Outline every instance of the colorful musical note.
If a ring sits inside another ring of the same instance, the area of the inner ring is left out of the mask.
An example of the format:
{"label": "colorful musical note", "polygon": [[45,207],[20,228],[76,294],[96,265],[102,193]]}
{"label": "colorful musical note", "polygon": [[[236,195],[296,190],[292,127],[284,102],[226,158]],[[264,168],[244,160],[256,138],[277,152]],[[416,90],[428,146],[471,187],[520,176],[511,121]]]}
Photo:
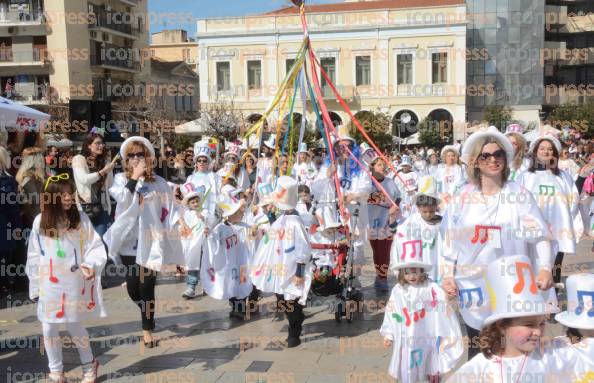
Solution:
{"label": "colorful musical note", "polygon": [[56,255],[60,258],[65,258],[66,254],[64,250],[61,247],[59,238],[56,237],[57,253]]}
{"label": "colorful musical note", "polygon": [[90,293],[90,297],[91,299],[87,306],[87,309],[92,311],[95,306],[94,295],[94,284],[91,285]]}
{"label": "colorful musical note", "polygon": [[293,246],[287,249],[285,249],[285,253],[288,253],[286,254],[293,252],[295,250],[295,246]]}
{"label": "colorful musical note", "polygon": [[417,246],[419,250],[419,258],[422,258],[422,240],[410,240],[412,241],[407,241],[402,243],[402,251],[401,260],[404,260],[407,254],[407,245],[411,245],[409,246],[412,247],[412,252],[409,256],[410,258],[414,258],[417,254]]}
{"label": "colorful musical note", "polygon": [[427,249],[427,248],[432,250],[435,247],[436,239],[434,236],[432,242],[428,243],[430,242],[423,241],[423,249]]}
{"label": "colorful musical note", "polygon": [[207,270],[207,274],[209,275],[211,282],[214,282],[215,280],[215,274],[214,267],[213,269],[212,267]]}
{"label": "colorful musical note", "polygon": [[545,195],[554,196],[555,194],[555,186],[551,185],[545,185],[541,184],[540,186],[539,184],[539,195]]}
{"label": "colorful musical note", "polygon": [[[480,237],[480,243],[483,244],[489,239],[489,230],[494,230],[501,231],[501,227],[499,226],[492,226],[477,225],[475,226],[475,230],[474,237],[471,239],[471,243],[476,244],[479,240]],[[481,232],[483,233],[482,238],[481,236]]]}
{"label": "colorful musical note", "polygon": [[161,213],[160,220],[162,224],[164,222],[166,218],[169,213],[169,210],[167,208],[163,207],[161,211]]}
{"label": "colorful musical note", "polygon": [[[470,308],[473,304],[472,295],[473,292],[476,292],[478,299],[476,306],[478,307],[482,306],[483,302],[483,295],[482,291],[480,287],[475,287],[477,288],[459,289],[459,299],[460,307]],[[464,300],[464,295],[466,295],[468,299],[468,300],[465,305]]]}
{"label": "colorful musical note", "polygon": [[40,236],[38,232],[37,235],[36,233],[38,243],[40,250],[42,256],[45,256],[45,253],[41,243]]}
{"label": "colorful musical note", "polygon": [[54,283],[58,283],[58,278],[56,277],[55,276],[53,272],[53,262],[52,258],[50,258],[49,265],[50,274],[49,278],[50,282]]}
{"label": "colorful musical note", "polygon": [[77,252],[75,248],[74,251],[74,255],[75,261],[74,265],[71,266],[70,271],[73,272],[74,272],[79,269],[79,267],[77,259]]}
{"label": "colorful musical note", "polygon": [[518,278],[518,282],[514,285],[513,290],[514,293],[519,294],[524,290],[525,285],[525,281],[524,274],[521,270],[527,269],[530,277],[530,291],[532,294],[536,294],[538,290],[536,284],[532,268],[530,264],[523,262],[515,262],[516,270],[516,274]]}
{"label": "colorful musical note", "polygon": [[594,317],[594,292],[591,291],[577,290],[578,305],[575,310],[575,314],[577,315],[581,315],[584,310],[585,305],[584,302],[584,296],[589,296],[592,300],[592,302],[590,306],[590,309],[588,309],[587,314],[590,317]]}
{"label": "colorful musical note", "polygon": [[381,219],[377,218],[373,220],[373,223],[372,228],[375,229],[379,228],[380,226],[380,220]]}
{"label": "colorful musical note", "polygon": [[437,298],[437,294],[434,289],[433,287],[431,290],[432,297],[431,306],[433,308],[437,307],[438,302]]}
{"label": "colorful musical note", "polygon": [[230,236],[226,238],[225,237],[226,248],[227,250],[231,248],[233,246],[238,244],[238,238],[236,234],[234,234]]}
{"label": "colorful musical note", "polygon": [[58,318],[59,319],[64,317],[65,313],[65,293],[62,293],[61,300],[61,310],[56,313],[56,318]]}
{"label": "colorful musical note", "polygon": [[421,365],[423,361],[423,350],[421,349],[414,349],[411,351],[410,358],[410,367],[411,369],[417,367]]}

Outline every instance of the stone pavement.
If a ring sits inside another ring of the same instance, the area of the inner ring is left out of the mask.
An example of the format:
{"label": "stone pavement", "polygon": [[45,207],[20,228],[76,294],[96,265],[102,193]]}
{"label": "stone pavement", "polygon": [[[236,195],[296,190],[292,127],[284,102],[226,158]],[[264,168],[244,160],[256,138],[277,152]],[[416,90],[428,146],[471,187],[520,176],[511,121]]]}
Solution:
{"label": "stone pavement", "polygon": [[[377,306],[386,296],[377,296],[373,288],[374,269],[370,267],[363,271],[362,283],[365,302],[363,312],[357,313],[353,323],[336,322],[333,314],[335,301],[331,298],[315,298],[312,307],[307,307],[301,347],[286,350],[282,344],[287,334],[286,320],[275,321],[275,315],[265,307],[274,302],[274,297],[266,297],[260,304],[261,312],[249,321],[239,322],[228,317],[229,308],[226,301],[217,301],[206,296],[188,301],[180,298],[185,286],[183,280],[172,276],[161,275],[157,289],[157,328],[155,336],[162,341],[159,347],[146,350],[138,338],[141,334],[139,311],[129,299],[119,277],[109,278],[109,286],[103,293],[109,317],[85,323],[90,334],[93,352],[100,362],[100,382],[159,382],[240,383],[323,382],[364,383],[393,381],[386,373],[392,349],[384,349],[378,331],[384,314]],[[17,294],[2,302],[4,309],[0,310],[0,382],[43,381],[48,366],[41,341],[41,327],[36,317],[34,304],[24,303],[25,295]],[[591,250],[592,240],[580,242],[578,255],[566,257],[563,274],[592,270],[594,263]],[[80,380],[81,371],[75,346],[66,344],[64,351],[65,370],[72,381]],[[559,325],[550,325],[547,331],[552,335],[560,334],[562,330]],[[367,256],[371,264],[371,251]]]}

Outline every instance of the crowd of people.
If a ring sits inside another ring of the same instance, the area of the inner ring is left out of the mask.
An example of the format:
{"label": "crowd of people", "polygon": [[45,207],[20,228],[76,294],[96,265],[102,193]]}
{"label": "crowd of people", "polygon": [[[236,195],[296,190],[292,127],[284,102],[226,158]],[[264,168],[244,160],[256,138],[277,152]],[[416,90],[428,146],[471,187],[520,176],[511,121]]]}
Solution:
{"label": "crowd of people", "polygon": [[[187,276],[183,299],[194,299],[204,293],[213,299],[229,301],[231,320],[252,320],[264,295],[276,295],[276,311],[288,320],[287,348],[300,346],[305,309],[311,294],[339,296],[344,288],[358,292],[367,249],[371,248],[377,296],[386,295],[385,316],[380,330],[385,346],[394,348],[388,373],[403,382],[438,381],[448,374],[451,381],[522,381],[526,377],[582,377],[594,368],[594,273],[572,275],[561,285],[561,269],[565,254],[575,254],[580,238],[594,235],[594,154],[591,141],[578,144],[563,142],[553,131],[543,131],[537,139],[527,143],[520,126],[513,124],[503,134],[493,127],[475,132],[463,143],[439,148],[415,148],[385,156],[371,143],[358,143],[342,129],[329,139],[328,148],[310,149],[302,142],[295,153],[285,153],[273,133],[255,149],[240,140],[217,147],[204,138],[177,155],[170,145],[160,155],[145,137],[129,137],[112,157],[98,131],[88,134],[78,155],[69,154],[63,162],[56,148],[24,147],[17,170],[8,149],[0,146],[0,192],[4,201],[18,194],[17,203],[1,203],[0,226],[7,234],[21,228],[26,235],[16,240],[9,235],[0,239],[1,260],[8,265],[19,263],[18,247],[26,243],[25,258],[30,297],[37,304],[49,365],[49,381],[64,382],[59,328],[64,323],[79,350],[84,382],[95,382],[98,369],[83,323],[86,318],[105,315],[101,278],[108,260],[126,269],[126,290],[139,311],[145,347],[159,347],[159,340],[155,338],[155,289],[160,272],[178,268]],[[544,342],[546,323],[556,320],[567,328],[567,336]],[[12,276],[1,276],[5,294],[15,287]],[[454,371],[466,349],[469,361]],[[389,276],[396,275],[396,284],[391,287]],[[568,302],[556,299],[563,291]],[[356,301],[362,298],[355,293],[348,296]]]}

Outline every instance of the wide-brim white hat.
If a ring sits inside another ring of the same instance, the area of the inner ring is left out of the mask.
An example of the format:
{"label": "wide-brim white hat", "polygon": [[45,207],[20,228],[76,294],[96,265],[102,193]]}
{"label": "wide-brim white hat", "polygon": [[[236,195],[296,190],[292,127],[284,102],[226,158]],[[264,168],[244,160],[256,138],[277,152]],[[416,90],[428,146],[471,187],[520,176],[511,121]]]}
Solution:
{"label": "wide-brim white hat", "polygon": [[272,204],[272,200],[271,196],[274,191],[274,189],[271,184],[267,183],[258,183],[257,186],[256,191],[258,198],[258,206],[262,206]]}
{"label": "wide-brim white hat", "polygon": [[204,141],[199,141],[195,143],[193,148],[194,152],[194,160],[195,160],[199,157],[205,157],[210,163],[211,159],[211,149],[208,145],[208,142]]}
{"label": "wide-brim white hat", "polygon": [[407,155],[403,155],[399,164],[400,167],[405,166],[413,166],[412,159]]}
{"label": "wide-brim white hat", "polygon": [[438,193],[437,180],[432,176],[424,176],[419,179],[418,186],[418,192],[414,195],[413,199],[413,203],[415,203],[419,197],[424,196],[430,197],[436,199],[439,204],[441,200]]}
{"label": "wide-brim white hat", "polygon": [[191,182],[187,182],[179,187],[183,197],[182,202],[185,205],[191,199],[198,196],[201,201],[204,197],[205,193],[205,187],[203,186],[195,187]]}
{"label": "wide-brim white hat", "polygon": [[530,258],[525,255],[516,255],[512,256],[505,256],[490,263],[487,268],[487,276],[486,287],[489,298],[491,313],[483,322],[483,328],[501,319],[534,316],[551,314],[559,312],[553,288],[545,292],[538,289],[536,281],[536,274],[532,266]]}
{"label": "wide-brim white hat", "polygon": [[282,176],[278,178],[277,183],[275,190],[271,195],[272,202],[275,207],[281,210],[292,210],[296,208],[298,201],[298,184],[296,180],[291,177],[287,176]]}
{"label": "wide-brim white hat", "polygon": [[218,196],[217,206],[222,210],[222,217],[225,218],[230,216],[234,214],[243,206],[244,202],[243,200],[235,199],[226,194],[222,194]]}
{"label": "wide-brim white hat", "polygon": [[566,290],[567,294],[568,310],[556,314],[555,319],[563,325],[567,327],[585,330],[594,330],[594,274],[588,273],[581,273],[569,276],[565,282]]}
{"label": "wide-brim white hat", "polygon": [[436,153],[434,149],[428,149],[427,154],[426,152],[427,157],[430,157],[432,155],[436,154]]}
{"label": "wide-brim white hat", "polygon": [[517,123],[512,123],[507,126],[505,134],[513,133],[517,133],[522,134],[523,132],[523,126]]}
{"label": "wide-brim white hat", "polygon": [[336,133],[333,139],[333,144],[334,146],[337,142],[345,140],[349,141],[354,145],[356,144],[356,140],[350,136],[348,126],[346,125],[341,125],[337,130],[336,128]]}
{"label": "wide-brim white hat", "polygon": [[453,151],[459,158],[460,154],[457,148],[453,145],[447,145],[443,147],[440,153],[440,158],[444,159],[444,156],[447,151]]}
{"label": "wide-brim white hat", "polygon": [[233,199],[237,197],[239,194],[243,192],[244,191],[240,189],[232,186],[233,185],[227,184],[221,188],[221,193],[227,194],[227,195]]}
{"label": "wide-brim white hat", "polygon": [[562,150],[562,145],[557,136],[553,131],[544,131],[538,138],[531,142],[529,148],[529,152],[533,152],[534,149],[537,148],[540,143],[544,140],[548,140],[556,149],[558,154],[560,154]]}
{"label": "wide-brim white hat", "polygon": [[227,149],[223,155],[224,159],[230,156],[235,156],[238,160],[241,156],[241,147],[238,145],[232,143],[227,146]]}
{"label": "wide-brim white hat", "polygon": [[126,139],[122,144],[120,148],[120,154],[124,162],[127,158],[126,153],[128,146],[132,143],[137,142],[141,144],[146,147],[149,151],[151,158],[155,158],[155,152],[153,146],[149,140],[144,137],[140,136],[133,136]]}
{"label": "wide-brim white hat", "polygon": [[300,145],[299,143],[299,148],[298,153],[308,153],[308,150],[307,143],[303,142]]}
{"label": "wide-brim white hat", "polygon": [[327,229],[336,228],[343,226],[341,221],[336,210],[331,204],[325,204],[316,210],[315,215],[318,222],[318,229],[323,231]]}
{"label": "wide-brim white hat", "polygon": [[266,139],[263,143],[263,145],[271,149],[275,149],[276,143],[276,134],[270,134],[270,135],[267,140]]}
{"label": "wide-brim white hat", "polygon": [[416,237],[412,231],[404,234],[405,237],[400,237],[398,241],[395,241],[393,246],[391,248],[391,261],[390,268],[395,271],[405,268],[422,268],[429,271],[432,268],[429,251],[424,251],[424,244],[421,237]]}
{"label": "wide-brim white hat", "polygon": [[512,145],[508,138],[503,134],[494,126],[490,126],[487,128],[482,128],[471,135],[464,143],[462,149],[462,160],[467,164],[469,164],[470,156],[475,144],[481,139],[489,137],[494,139],[498,144],[506,153],[508,168],[513,161],[514,155],[515,153]]}

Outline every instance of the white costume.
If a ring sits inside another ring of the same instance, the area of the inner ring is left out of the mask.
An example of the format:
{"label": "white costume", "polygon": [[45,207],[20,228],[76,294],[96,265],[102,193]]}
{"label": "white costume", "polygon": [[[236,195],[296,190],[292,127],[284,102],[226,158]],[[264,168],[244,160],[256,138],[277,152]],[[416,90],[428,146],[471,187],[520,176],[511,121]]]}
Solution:
{"label": "white costume", "polygon": [[402,198],[400,207],[402,214],[402,218],[405,219],[410,215],[413,210],[414,205],[412,201],[412,198],[418,189],[418,184],[419,176],[413,171],[406,173],[399,171],[394,178],[394,180],[400,192],[401,198]]}
{"label": "white costume", "polygon": [[[532,195],[518,184],[507,182],[499,193],[486,199],[477,187],[471,184],[466,185],[447,208],[442,224],[442,232],[444,236],[444,250],[440,262],[440,277],[455,276],[463,305],[461,311],[464,320],[471,327],[479,329],[488,311],[486,307],[487,297],[484,286],[483,269],[491,261],[507,256],[519,254],[528,254],[528,244],[544,240],[549,235],[548,227]],[[538,256],[532,260],[532,267],[538,271],[542,266],[551,269],[553,262],[550,251],[547,246],[547,251],[539,251]]]}
{"label": "white costume", "polygon": [[[259,290],[284,295],[285,300],[293,300],[298,299],[301,304],[305,304],[311,283],[312,266],[311,261],[311,250],[307,234],[302,221],[298,215],[281,215],[272,225],[266,237],[260,242],[253,259],[250,275],[253,283]],[[297,268],[297,263],[306,265],[305,272],[305,283],[301,286],[296,286],[293,281]]]}
{"label": "white costume", "polygon": [[[381,239],[392,239],[392,234],[389,228],[389,210],[392,205],[387,199],[383,193],[373,181],[371,193],[380,193],[383,199],[383,201],[379,203],[368,203],[369,240]],[[383,181],[380,184],[394,202],[401,197],[398,189],[395,183],[391,178],[385,177]]]}
{"label": "white costume", "polygon": [[527,171],[520,174],[518,182],[531,192],[539,207],[545,220],[549,225],[552,236],[551,248],[553,255],[558,252],[571,253],[576,253],[576,243],[583,230],[583,224],[579,211],[579,195],[575,184],[568,173],[561,171],[558,177],[549,170],[538,171],[532,172]]}
{"label": "white costume", "polygon": [[[115,176],[114,185],[108,190],[117,203],[114,222],[110,228],[103,237],[109,249],[109,256],[117,262],[120,260],[119,256],[136,256],[136,264],[159,272],[165,264],[184,264],[182,249],[177,227],[181,213],[178,205],[174,202],[173,193],[167,182],[158,176],[154,175],[155,180],[150,182],[141,178],[136,184],[134,194],[125,186],[129,181],[124,173],[119,173]],[[140,198],[142,194],[142,203]]]}
{"label": "white costume", "polygon": [[308,210],[306,205],[300,201],[297,205],[296,209],[304,224],[307,231],[310,235],[314,233],[311,231],[312,227],[316,224],[316,220],[313,214],[316,207],[312,203]]}
{"label": "white costume", "polygon": [[426,381],[428,375],[445,374],[454,367],[463,354],[460,325],[455,312],[449,309],[445,293],[437,284],[431,281],[426,281],[419,286],[397,284],[392,290],[390,297],[387,303],[383,322],[379,334],[393,342],[393,351],[389,368],[389,374],[403,383]]}
{"label": "white costume", "polygon": [[[368,211],[368,202],[369,195],[372,189],[372,183],[370,178],[361,168],[357,174],[352,174],[346,169],[344,165],[339,164],[337,168],[337,172],[343,197],[347,194],[354,194],[356,203],[347,204],[345,207],[350,213],[350,229],[353,236],[354,256],[353,261],[359,265],[364,262],[364,247],[368,240],[367,229],[369,224]],[[312,192],[319,208],[328,203],[334,205],[336,197],[334,177],[327,178],[327,168],[325,165],[320,171],[316,180],[312,185]],[[358,217],[354,215],[358,209]]]}
{"label": "white costume", "polygon": [[580,168],[580,166],[575,163],[576,162],[569,158],[567,159],[559,159],[558,162],[558,168],[566,172],[571,176],[574,181],[577,180],[579,174]]}
{"label": "white costume", "polygon": [[521,173],[529,169],[531,161],[529,158],[524,158],[521,165],[518,169],[513,168],[513,163],[510,169],[510,174],[508,180],[509,181],[517,181],[518,178]]}
{"label": "white costume", "polygon": [[233,224],[222,222],[216,226],[206,240],[208,250],[203,258],[203,264],[201,270],[201,278],[205,292],[214,299],[246,298],[252,290],[252,285],[250,280],[249,271],[250,252],[247,243],[249,232],[249,226],[243,223]]}
{"label": "white costume", "polygon": [[205,239],[204,232],[206,225],[204,220],[198,216],[198,211],[186,209],[183,215],[184,220],[189,228],[192,230],[188,237],[182,237],[181,241],[182,245],[182,249],[185,261],[186,268],[189,270],[200,270],[200,264],[203,244]]}
{"label": "white costume", "polygon": [[294,165],[292,171],[291,175],[297,179],[298,183],[306,185],[310,187],[312,182],[316,179],[318,173],[315,167],[312,162],[309,161],[305,162],[301,162]]}
{"label": "white costume", "polygon": [[459,165],[447,166],[445,164],[441,164],[437,166],[437,170],[433,176],[435,177],[438,184],[438,189],[440,193],[446,193],[450,195],[455,194],[458,189],[463,186],[466,181],[465,170],[463,166]]}
{"label": "white costume", "polygon": [[[90,318],[106,316],[103,304],[100,276],[107,259],[104,245],[86,214],[80,212],[80,228],[76,230],[69,230],[58,238],[50,238],[40,233],[41,214],[35,218],[29,239],[27,254],[26,272],[29,279],[29,298],[39,297],[37,308],[37,318],[43,323],[69,323],[83,321]],[[93,268],[95,273],[95,279],[85,281],[80,266],[84,264]]]}
{"label": "white costume", "polygon": [[201,214],[205,219],[208,226],[212,229],[219,221],[216,214],[216,198],[221,189],[221,177],[217,174],[211,171],[205,172],[200,172],[196,171],[186,178],[186,183],[193,183],[195,190],[201,191],[204,196],[204,202],[202,202],[202,206]]}
{"label": "white costume", "polygon": [[443,253],[442,244],[443,240],[440,233],[440,223],[432,224],[425,221],[421,216],[419,212],[415,212],[406,219],[403,224],[399,225],[392,244],[390,256],[391,259],[390,264],[393,266],[397,264],[396,260],[401,258],[404,253],[410,252],[417,253],[416,255],[427,259],[427,261],[433,268],[427,273],[433,281],[438,281],[438,276],[439,256]]}

